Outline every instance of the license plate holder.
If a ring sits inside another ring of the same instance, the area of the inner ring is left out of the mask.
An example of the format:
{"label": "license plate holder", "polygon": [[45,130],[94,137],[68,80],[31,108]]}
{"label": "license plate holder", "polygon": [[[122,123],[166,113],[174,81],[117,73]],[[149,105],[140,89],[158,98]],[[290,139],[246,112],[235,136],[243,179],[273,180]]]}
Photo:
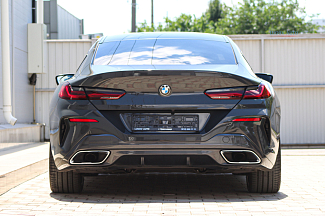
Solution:
{"label": "license plate holder", "polygon": [[195,132],[199,131],[199,116],[191,114],[186,115],[182,114],[183,115],[171,114],[132,114],[132,131],[136,132],[145,131],[163,131],[167,132],[171,131],[188,132]]}

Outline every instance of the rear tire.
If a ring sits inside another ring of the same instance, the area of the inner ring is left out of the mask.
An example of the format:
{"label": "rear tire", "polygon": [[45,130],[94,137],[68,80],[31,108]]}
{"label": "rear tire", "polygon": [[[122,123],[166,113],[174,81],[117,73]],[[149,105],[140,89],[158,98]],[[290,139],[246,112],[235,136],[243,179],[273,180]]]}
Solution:
{"label": "rear tire", "polygon": [[53,193],[78,193],[82,191],[83,187],[83,177],[80,173],[76,173],[72,171],[64,172],[59,172],[54,162],[53,156],[50,149],[49,158],[49,169],[50,187]]}
{"label": "rear tire", "polygon": [[281,150],[279,146],[279,149],[276,161],[274,167],[269,171],[261,171],[259,170],[255,172],[247,174],[246,178],[247,186],[248,191],[252,193],[276,193],[278,192],[280,188],[281,178]]}

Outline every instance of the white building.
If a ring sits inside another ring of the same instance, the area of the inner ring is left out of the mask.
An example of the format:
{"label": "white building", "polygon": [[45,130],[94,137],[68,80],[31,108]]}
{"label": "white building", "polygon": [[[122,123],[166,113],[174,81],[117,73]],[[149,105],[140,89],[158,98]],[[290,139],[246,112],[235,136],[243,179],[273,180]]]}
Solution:
{"label": "white building", "polygon": [[[27,27],[29,23],[36,22],[36,8],[37,2],[34,0],[8,0],[9,5],[8,10],[9,10],[10,56],[11,92],[12,98],[11,102],[12,106],[12,115],[18,119],[17,124],[30,124],[33,120],[33,86],[29,84],[29,77],[27,69],[28,64],[27,57],[28,53],[27,42]],[[44,23],[47,24],[48,38],[59,39],[78,39],[79,35],[83,34],[83,21],[74,16],[61,7],[57,5],[57,0],[52,0],[48,1],[44,0]],[[2,55],[0,51],[0,130],[6,127],[7,123],[4,117],[2,109],[3,107],[2,68]],[[1,140],[1,136],[0,138],[0,142],[5,142],[5,140]],[[0,41],[0,47],[2,48],[1,39]],[[2,31],[1,23],[0,21],[0,28]],[[0,10],[2,6],[0,3]]]}
{"label": "white building", "polygon": [[[11,94],[12,113],[18,120],[15,128],[27,127],[21,124],[30,124],[33,120],[33,106],[34,102],[33,97],[33,86],[29,84],[28,64],[27,55],[28,57],[27,39],[27,24],[36,22],[37,2],[36,0],[8,0],[9,21],[10,59]],[[83,34],[83,21],[77,18],[61,7],[57,4],[57,0],[44,0],[44,5],[43,9],[44,17],[44,24],[47,25],[47,39],[79,39],[79,36]],[[31,139],[25,139],[26,133],[15,129],[14,134],[9,134],[3,131],[9,128],[13,128],[5,120],[2,109],[3,109],[2,54],[0,51],[0,142],[19,141],[35,141]],[[12,137],[20,137],[19,140],[12,139]],[[1,39],[0,41],[0,47],[2,51]],[[2,32],[1,21],[0,23],[0,28]],[[0,10],[2,6],[0,3]]]}

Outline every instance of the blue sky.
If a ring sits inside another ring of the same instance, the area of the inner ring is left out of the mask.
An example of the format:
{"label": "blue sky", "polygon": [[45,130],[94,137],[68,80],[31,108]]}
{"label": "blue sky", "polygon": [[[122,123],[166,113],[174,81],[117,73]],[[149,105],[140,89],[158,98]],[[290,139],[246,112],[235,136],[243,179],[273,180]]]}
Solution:
{"label": "blue sky", "polygon": [[[104,33],[104,35],[111,35],[125,33],[131,30],[131,4],[132,0],[58,0],[58,4],[80,19],[84,19],[85,34],[94,33]],[[200,17],[207,9],[209,0],[154,0],[154,21],[156,25],[160,22],[163,23],[166,16],[173,18],[179,16],[181,13],[190,14]],[[319,18],[325,19],[325,0],[298,0],[300,6],[304,6],[308,14],[313,14],[320,13]],[[147,24],[151,22],[151,0],[137,0],[137,23],[147,20]],[[240,1],[230,0],[223,0],[229,7],[236,4]]]}

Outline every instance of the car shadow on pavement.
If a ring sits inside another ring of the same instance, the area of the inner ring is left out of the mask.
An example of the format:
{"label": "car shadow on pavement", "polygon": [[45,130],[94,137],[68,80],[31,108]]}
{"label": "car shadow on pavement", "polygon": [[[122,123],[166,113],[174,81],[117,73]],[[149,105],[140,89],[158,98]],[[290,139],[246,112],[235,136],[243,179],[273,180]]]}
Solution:
{"label": "car shadow on pavement", "polygon": [[133,174],[111,175],[103,175],[91,177],[85,177],[85,185],[82,193],[78,194],[64,194],[52,193],[51,197],[64,202],[105,203],[167,203],[210,202],[232,202],[255,201],[271,201],[284,199],[288,196],[281,192],[270,194],[248,193],[246,187],[246,180],[244,175],[218,174],[179,174]]}

